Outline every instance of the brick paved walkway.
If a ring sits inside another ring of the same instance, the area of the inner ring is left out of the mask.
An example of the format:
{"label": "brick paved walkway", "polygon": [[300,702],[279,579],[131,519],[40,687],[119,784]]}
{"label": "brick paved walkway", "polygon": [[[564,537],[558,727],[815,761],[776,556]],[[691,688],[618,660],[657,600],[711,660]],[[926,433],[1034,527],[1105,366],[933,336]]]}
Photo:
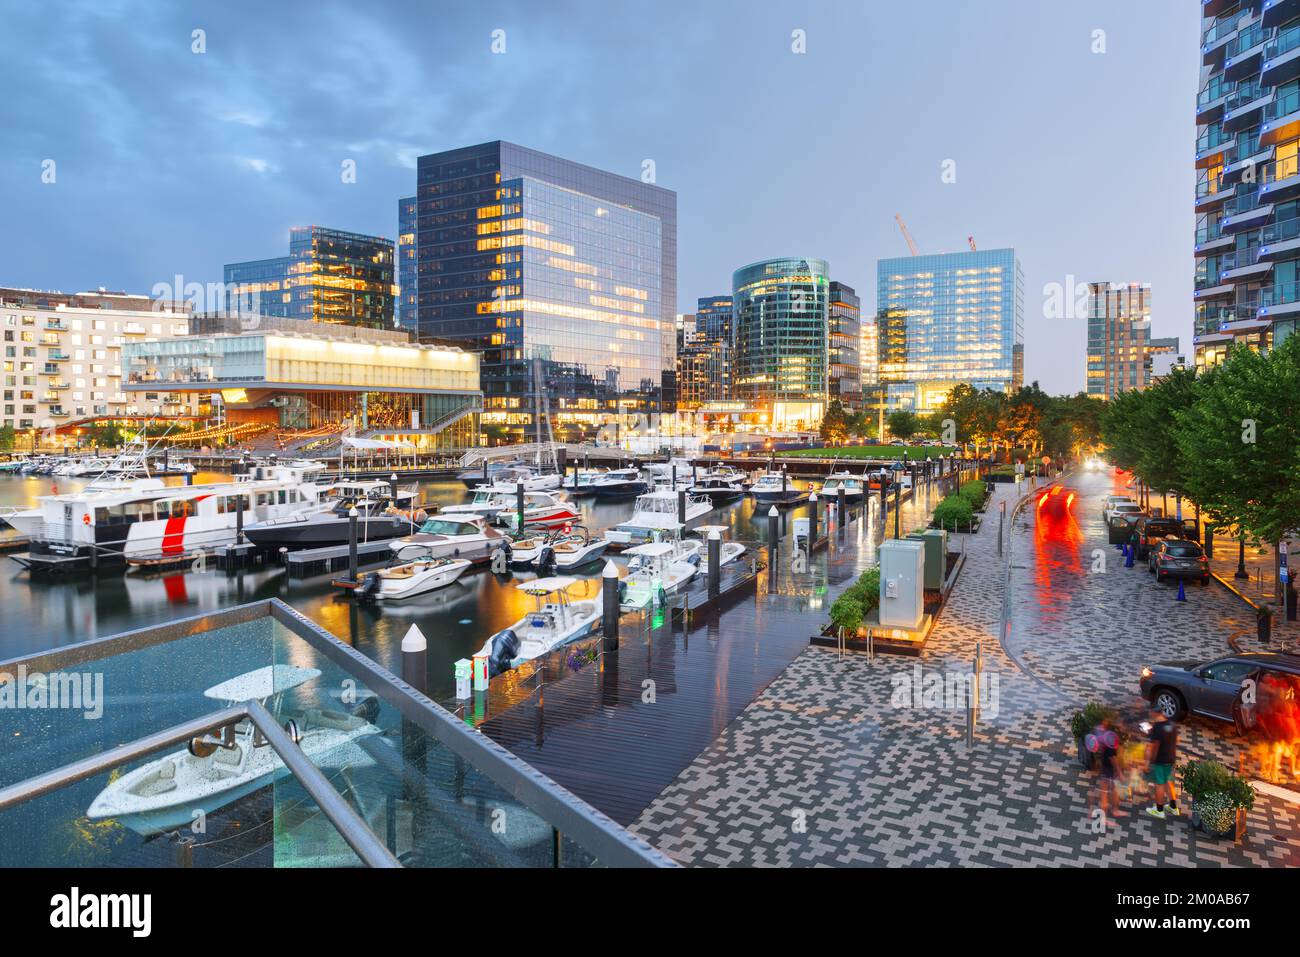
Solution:
{"label": "brick paved walkway", "polygon": [[[997,643],[1004,580],[992,524],[966,541],[969,561],[922,659],[867,658],[808,648],[635,822],[632,829],[683,863],[699,865],[1172,865],[1292,865],[1300,863],[1300,806],[1262,794],[1249,818],[1250,834],[1243,845],[1208,840],[1179,820],[1157,821],[1139,815],[1105,824],[1089,811],[1093,778],[1077,766],[1068,730],[1068,715],[1085,697],[1133,707],[1141,664],[1183,656],[1205,658],[1225,651],[1225,631],[1246,627],[1249,609],[1219,586],[1192,589],[1185,604],[1174,604],[1175,588],[1156,585],[1140,568],[1124,569],[1118,552],[1106,549],[1097,509],[1084,502],[1074,539],[1047,541],[1029,515],[1015,529],[1010,650],[1019,665]],[[898,684],[919,664],[923,671],[969,670],[976,642],[981,642],[990,689],[974,749],[964,746],[964,711],[903,705],[891,700]],[[1183,726],[1182,758],[1211,754],[1232,759],[1234,745],[1220,725],[1192,718]],[[1015,494],[1002,484],[992,505]],[[1105,571],[1091,572],[1100,547]]]}

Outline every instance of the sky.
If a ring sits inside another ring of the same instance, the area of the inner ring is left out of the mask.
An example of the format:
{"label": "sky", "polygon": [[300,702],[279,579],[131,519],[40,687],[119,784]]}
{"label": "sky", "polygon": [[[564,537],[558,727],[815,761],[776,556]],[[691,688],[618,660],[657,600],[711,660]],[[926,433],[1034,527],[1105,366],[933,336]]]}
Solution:
{"label": "sky", "polygon": [[[6,56],[0,58],[0,285],[78,291],[100,287],[148,294],[158,283],[221,281],[223,263],[286,255],[290,226],[312,224],[395,237],[397,198],[414,193],[417,156],[499,138],[636,178],[652,159],[658,184],[678,192],[678,311],[693,312],[696,297],[728,293],[734,268],[779,255],[816,257],[874,306],[876,259],[908,254],[893,216],[901,214],[923,253],[1014,246],[1025,270],[1025,378],[1056,394],[1084,388],[1086,318],[1055,312],[1050,304],[1087,281],[1148,282],[1153,286],[1153,336],[1178,336],[1191,353],[1194,155],[1200,4],[1195,0],[912,0],[885,3],[874,0],[606,0],[305,2],[73,0],[55,5],[6,0],[0,7]],[[355,182],[343,181],[348,160],[355,162]]]}

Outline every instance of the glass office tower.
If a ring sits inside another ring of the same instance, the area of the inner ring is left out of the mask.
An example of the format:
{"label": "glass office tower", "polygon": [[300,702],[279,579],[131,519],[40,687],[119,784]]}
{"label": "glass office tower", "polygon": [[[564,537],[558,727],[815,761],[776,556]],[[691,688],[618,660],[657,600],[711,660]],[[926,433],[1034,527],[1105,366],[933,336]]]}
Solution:
{"label": "glass office tower", "polygon": [[1151,343],[1150,334],[1151,288],[1149,284],[1089,283],[1087,370],[1087,392],[1089,396],[1110,399],[1124,391],[1145,389],[1148,385],[1151,366],[1149,352]]}
{"label": "glass office tower", "polygon": [[1293,0],[1202,0],[1199,94],[1196,103],[1196,146],[1194,336],[1195,365],[1202,369],[1219,364],[1233,345],[1266,350],[1300,329],[1300,52],[1300,4]]}
{"label": "glass office tower", "polygon": [[394,282],[394,245],[392,240],[315,226],[291,228],[289,256],[224,265],[227,311],[254,311],[262,315],[388,329],[394,326],[395,287]]}
{"label": "glass office tower", "polygon": [[878,377],[886,410],[933,411],[941,406],[949,390],[960,381],[977,388],[1011,392],[1023,386],[1023,273],[1012,248],[926,255],[879,260],[877,285]]}
{"label": "glass office tower", "polygon": [[860,300],[853,288],[833,280],[830,284],[828,313],[829,319],[829,370],[828,391],[830,400],[839,400],[847,410],[859,411],[863,405]]}
{"label": "glass office tower", "polygon": [[416,329],[416,269],[415,248],[417,219],[416,215],[417,203],[416,196],[399,199],[398,210],[397,271],[399,288],[395,318],[399,327],[412,331]]}
{"label": "glass office tower", "polygon": [[485,407],[483,433],[488,443],[547,438],[546,419],[556,440],[591,438],[604,425],[645,421],[636,417],[667,411],[675,396],[676,196],[671,190],[499,141],[421,157],[418,164],[416,251],[418,335],[456,342],[481,353]]}
{"label": "glass office tower", "polygon": [[827,402],[829,277],[827,263],[821,259],[787,258],[758,262],[738,269],[733,275],[733,384],[738,396],[767,415],[773,429],[816,429],[824,415]]}

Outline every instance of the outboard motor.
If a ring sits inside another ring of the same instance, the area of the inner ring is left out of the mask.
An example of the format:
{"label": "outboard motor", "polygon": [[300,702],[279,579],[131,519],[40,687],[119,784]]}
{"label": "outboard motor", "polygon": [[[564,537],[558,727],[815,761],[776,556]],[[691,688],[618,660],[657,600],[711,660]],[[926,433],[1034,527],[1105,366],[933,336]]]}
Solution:
{"label": "outboard motor", "polygon": [[519,654],[520,642],[518,637],[512,629],[505,629],[491,638],[491,652],[488,663],[488,669],[489,677],[494,677],[511,669],[513,660]]}
{"label": "outboard motor", "polygon": [[541,550],[537,561],[538,575],[543,578],[552,576],[556,573],[557,561],[554,548],[549,545],[545,545]]}
{"label": "outboard motor", "polygon": [[380,575],[376,572],[369,572],[363,580],[353,591],[354,599],[359,602],[369,602],[375,600],[380,587]]}

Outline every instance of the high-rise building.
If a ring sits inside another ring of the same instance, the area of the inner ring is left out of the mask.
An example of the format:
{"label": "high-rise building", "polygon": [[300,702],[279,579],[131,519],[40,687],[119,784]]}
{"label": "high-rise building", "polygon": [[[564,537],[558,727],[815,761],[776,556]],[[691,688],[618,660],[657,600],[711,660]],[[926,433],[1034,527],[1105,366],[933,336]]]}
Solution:
{"label": "high-rise building", "polygon": [[736,270],[733,275],[733,349],[732,353],[733,387],[738,397],[767,416],[769,424],[775,429],[813,429],[823,418],[828,401],[829,279],[826,261],[809,258],[782,258],[758,262]]}
{"label": "high-rise building", "polygon": [[396,325],[411,331],[416,328],[416,265],[415,250],[417,219],[417,197],[406,197],[398,201],[397,279],[399,289],[395,313]]}
{"label": "high-rise building", "polygon": [[828,400],[839,400],[846,409],[857,412],[863,406],[860,299],[853,288],[837,281],[831,281],[829,289],[828,316],[829,320],[829,365]]}
{"label": "high-rise building", "polygon": [[0,287],[0,329],[4,330],[3,403],[0,407],[0,425],[20,431],[56,429],[95,420],[143,423],[152,418],[174,419],[195,413],[195,402],[159,388],[138,393],[125,392],[124,344],[147,339],[168,340],[188,334],[189,304],[102,290],[75,294]]}
{"label": "high-rise building", "polygon": [[1202,0],[1202,65],[1197,102],[1195,280],[1194,362],[1199,369],[1219,364],[1233,344],[1264,350],[1295,333],[1300,316],[1300,53],[1300,4],[1292,0]]}
{"label": "high-rise building", "polygon": [[1149,284],[1129,283],[1089,283],[1086,381],[1088,396],[1109,399],[1124,391],[1145,389],[1149,383],[1150,360],[1148,355],[1150,347],[1151,288]]}
{"label": "high-rise building", "polygon": [[730,296],[700,297],[696,313],[690,316],[685,328],[682,321],[688,317],[679,317],[677,361],[678,411],[697,412],[713,403],[725,402],[731,398],[731,356],[732,302]]}
{"label": "high-rise building", "polygon": [[499,141],[420,157],[418,164],[416,251],[417,330],[420,337],[454,341],[481,354],[486,409],[481,422],[488,442],[547,437],[541,419],[548,415],[556,438],[590,437],[603,426],[672,409],[675,402],[676,194],[659,186]]}
{"label": "high-rise building", "polygon": [[255,312],[267,316],[390,329],[394,326],[395,289],[394,280],[394,243],[389,239],[335,230],[317,226],[291,228],[290,233],[289,256],[229,264],[223,268],[228,312]]}
{"label": "high-rise building", "polygon": [[1150,382],[1169,374],[1173,368],[1186,368],[1186,360],[1180,349],[1180,341],[1178,337],[1156,338],[1149,341],[1146,361],[1148,380]]}
{"label": "high-rise building", "polygon": [[934,411],[940,407],[953,386],[964,382],[975,388],[1012,392],[1023,386],[1023,273],[1013,248],[879,259],[877,285],[878,380],[886,410]]}

